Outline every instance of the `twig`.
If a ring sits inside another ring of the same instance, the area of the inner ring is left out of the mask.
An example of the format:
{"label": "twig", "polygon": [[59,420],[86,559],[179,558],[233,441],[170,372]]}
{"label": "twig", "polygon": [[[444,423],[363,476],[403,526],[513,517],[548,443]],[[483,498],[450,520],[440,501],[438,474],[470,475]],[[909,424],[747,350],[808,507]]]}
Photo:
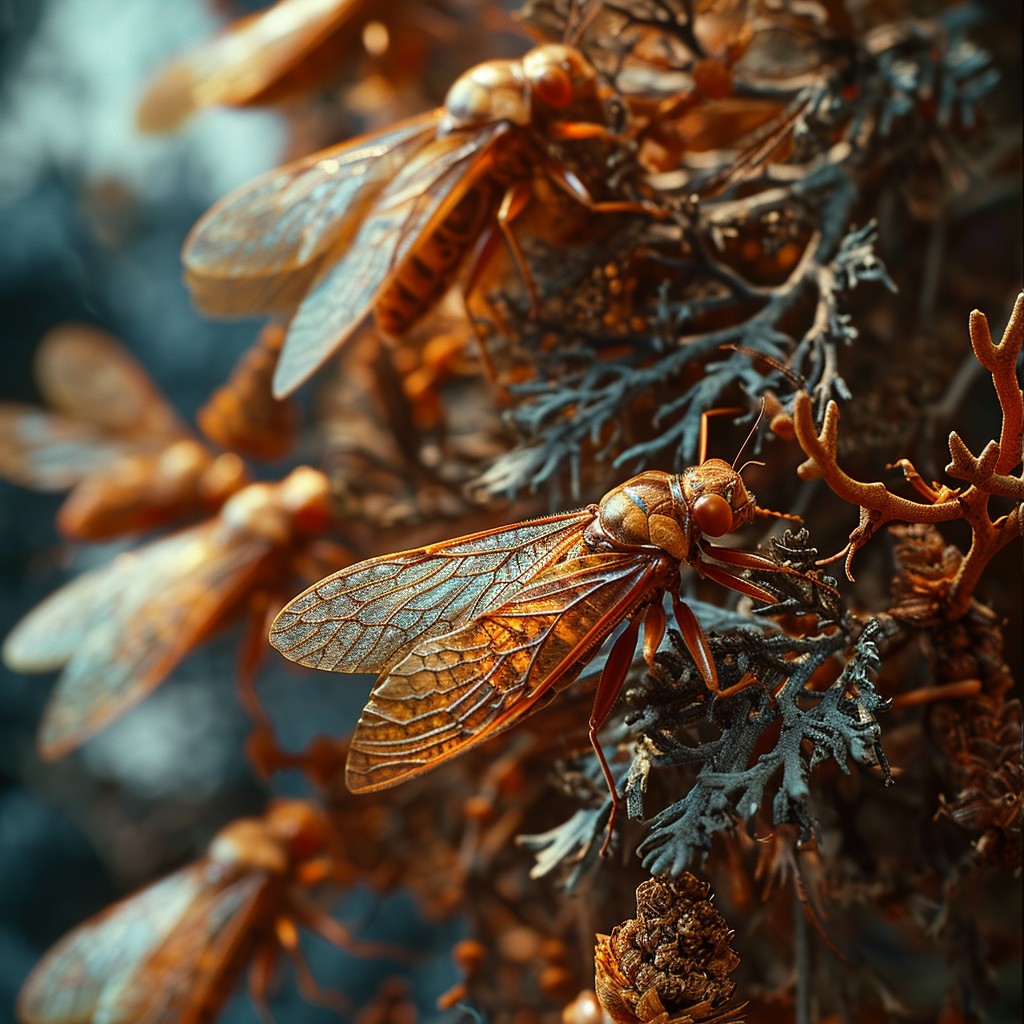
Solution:
{"label": "twig", "polygon": [[951,620],[961,617],[968,609],[972,593],[984,568],[999,549],[1021,534],[1021,506],[993,522],[988,510],[990,496],[1000,495],[1024,502],[1024,478],[1009,473],[1021,463],[1024,430],[1024,403],[1015,368],[1024,340],[1024,293],[1019,294],[1000,344],[993,344],[985,316],[975,309],[970,318],[970,338],[978,360],[991,374],[1003,416],[999,442],[992,440],[976,458],[954,430],[949,436],[950,462],[945,471],[952,477],[971,484],[965,491],[937,485],[929,487],[906,459],[899,462],[908,481],[927,499],[922,503],[893,494],[880,482],[867,483],[854,480],[838,466],[836,452],[839,412],[836,402],[829,402],[820,434],[814,426],[810,396],[804,391],[797,393],[794,404],[794,426],[799,443],[809,458],[800,469],[805,480],[820,474],[836,494],[860,508],[860,520],[844,548],[822,564],[845,556],[846,574],[852,581],[851,564],[854,555],[886,522],[937,523],[965,519],[972,528],[972,544],[949,591],[946,613]]}

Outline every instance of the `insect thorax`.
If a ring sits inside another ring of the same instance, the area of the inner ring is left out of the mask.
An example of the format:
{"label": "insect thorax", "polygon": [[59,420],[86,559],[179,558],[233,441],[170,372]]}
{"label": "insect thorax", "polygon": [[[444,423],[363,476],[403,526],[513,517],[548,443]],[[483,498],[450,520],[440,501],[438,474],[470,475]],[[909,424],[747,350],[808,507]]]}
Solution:
{"label": "insect thorax", "polygon": [[648,471],[635,477],[606,494],[600,503],[599,522],[602,534],[615,544],[631,547],[657,547],[679,560],[687,560],[690,551],[689,520],[683,500],[678,476],[658,471]]}

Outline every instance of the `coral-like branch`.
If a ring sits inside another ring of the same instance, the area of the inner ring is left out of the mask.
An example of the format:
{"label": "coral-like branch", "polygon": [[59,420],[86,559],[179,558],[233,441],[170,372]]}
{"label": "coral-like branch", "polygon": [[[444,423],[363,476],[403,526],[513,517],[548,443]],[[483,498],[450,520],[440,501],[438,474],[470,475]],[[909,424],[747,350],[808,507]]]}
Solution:
{"label": "coral-like branch", "polygon": [[845,555],[847,576],[852,580],[851,563],[853,556],[885,522],[896,521],[911,523],[937,523],[965,519],[972,528],[972,544],[948,593],[947,618],[954,619],[963,615],[969,606],[971,594],[985,566],[1000,548],[1021,534],[1021,507],[1015,508],[1009,515],[993,520],[987,507],[992,494],[1024,501],[1024,476],[1009,473],[1021,464],[1024,429],[1024,401],[1015,370],[1024,339],[1024,293],[1019,294],[1000,344],[993,344],[985,316],[975,309],[970,318],[970,338],[979,361],[991,374],[1003,415],[1000,441],[990,441],[976,458],[954,430],[949,436],[950,462],[945,471],[951,476],[971,484],[965,491],[937,485],[929,487],[906,459],[899,462],[907,479],[926,499],[923,503],[893,494],[882,482],[863,482],[853,479],[839,467],[836,453],[839,411],[834,401],[828,404],[821,432],[815,429],[811,396],[802,391],[795,396],[793,417],[796,436],[809,460],[799,468],[804,478],[820,475],[837,495],[860,508],[860,521],[851,534],[847,545],[828,562]]}

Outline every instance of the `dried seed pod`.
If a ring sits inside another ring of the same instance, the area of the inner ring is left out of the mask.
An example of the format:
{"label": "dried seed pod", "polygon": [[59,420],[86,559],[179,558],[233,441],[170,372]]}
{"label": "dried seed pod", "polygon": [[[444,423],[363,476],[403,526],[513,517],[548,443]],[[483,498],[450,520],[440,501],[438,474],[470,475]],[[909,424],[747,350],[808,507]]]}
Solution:
{"label": "dried seed pod", "polygon": [[679,880],[651,878],[637,889],[637,917],[615,927],[610,936],[599,935],[595,952],[596,992],[604,1011],[620,1024],[651,1022],[659,1024],[723,1024],[737,1020],[737,1008],[726,1007],[736,986],[727,976],[739,965],[739,957],[729,946],[733,933],[710,900],[708,884],[685,872]]}

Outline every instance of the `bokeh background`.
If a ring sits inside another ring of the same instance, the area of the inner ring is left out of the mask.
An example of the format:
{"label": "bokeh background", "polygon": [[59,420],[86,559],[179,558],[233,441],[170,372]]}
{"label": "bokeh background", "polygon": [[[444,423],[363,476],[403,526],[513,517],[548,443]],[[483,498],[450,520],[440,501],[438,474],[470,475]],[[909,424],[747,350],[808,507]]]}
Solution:
{"label": "bokeh background", "polygon": [[[144,136],[135,129],[135,109],[147,79],[166,58],[219,27],[214,4],[193,0],[0,0],[0,399],[39,402],[30,363],[45,330],[62,321],[81,320],[109,329],[133,351],[180,412],[189,419],[253,340],[258,322],[215,323],[195,313],[180,279],[179,249],[189,228],[211,203],[236,185],[280,162],[289,136],[280,115],[264,110],[208,110],[171,137]],[[247,723],[234,695],[233,670],[236,629],[195,651],[154,695],[79,751],[54,765],[41,764],[34,752],[34,730],[54,676],[22,677],[0,668],[0,1023],[13,1022],[16,991],[39,956],[69,928],[134,888],[196,857],[226,821],[261,810],[269,793],[255,781],[241,754]],[[119,545],[73,546],[59,541],[52,522],[62,496],[35,495],[0,481],[0,636],[40,599],[80,570],[110,559]],[[299,750],[316,731],[343,734],[353,726],[368,690],[367,680],[330,678],[296,669],[279,658],[265,670],[261,689],[285,744]],[[447,956],[461,923],[432,927],[421,919],[412,899],[400,894],[380,903],[367,891],[356,891],[337,910],[369,937],[388,936],[423,951],[423,962],[408,972],[416,1002],[429,1020],[435,997],[458,978]],[[393,965],[349,959],[316,939],[306,943],[311,966],[320,984],[344,989],[358,1006],[368,1000]],[[300,999],[289,979],[272,1003],[280,1022],[338,1019]],[[225,1009],[225,1022],[257,1019],[243,992]],[[436,66],[425,71],[442,88],[464,68]],[[262,469],[275,479],[304,458],[302,444],[289,461]],[[274,780],[275,792],[300,794],[302,783],[285,775]],[[529,45],[509,36],[508,56]],[[263,5],[233,4],[232,15]]]}

